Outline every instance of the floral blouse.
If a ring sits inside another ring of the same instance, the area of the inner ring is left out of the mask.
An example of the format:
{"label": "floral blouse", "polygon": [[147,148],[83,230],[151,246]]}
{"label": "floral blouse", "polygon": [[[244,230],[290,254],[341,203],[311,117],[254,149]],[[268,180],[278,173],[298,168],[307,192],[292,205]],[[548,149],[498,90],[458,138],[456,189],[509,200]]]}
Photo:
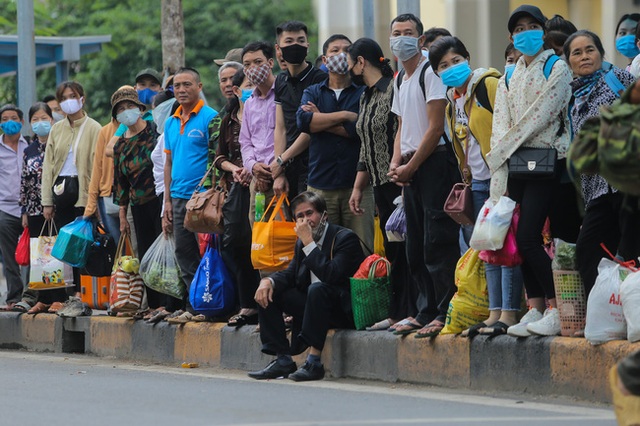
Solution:
{"label": "floral blouse", "polygon": [[42,172],[46,143],[41,143],[36,135],[34,136],[31,143],[24,151],[19,204],[21,208],[21,213],[30,216],[37,216],[42,214],[43,210],[41,202],[41,194]]}

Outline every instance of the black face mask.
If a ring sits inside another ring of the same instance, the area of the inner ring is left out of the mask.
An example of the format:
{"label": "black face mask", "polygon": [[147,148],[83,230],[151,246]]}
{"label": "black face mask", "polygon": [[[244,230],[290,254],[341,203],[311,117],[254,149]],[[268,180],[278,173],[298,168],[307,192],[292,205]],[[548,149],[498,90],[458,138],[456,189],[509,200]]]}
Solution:
{"label": "black face mask", "polygon": [[301,64],[305,61],[307,54],[308,48],[304,46],[297,44],[293,44],[285,47],[280,47],[284,61],[294,65]]}
{"label": "black face mask", "polygon": [[353,71],[353,69],[352,68],[349,72],[351,79],[352,83],[353,83],[356,85],[361,86],[365,85],[364,79],[362,74],[358,75],[356,75]]}

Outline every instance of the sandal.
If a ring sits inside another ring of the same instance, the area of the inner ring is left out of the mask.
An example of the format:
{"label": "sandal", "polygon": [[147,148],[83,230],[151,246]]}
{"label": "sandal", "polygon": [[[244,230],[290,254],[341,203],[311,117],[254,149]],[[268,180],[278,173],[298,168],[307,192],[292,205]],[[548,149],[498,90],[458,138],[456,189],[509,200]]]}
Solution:
{"label": "sandal", "polygon": [[184,324],[193,321],[194,315],[189,312],[184,312],[180,315],[172,318],[167,318],[167,322],[171,324]]}
{"label": "sandal", "polygon": [[395,330],[403,325],[408,325],[412,321],[415,319],[412,317],[408,317],[404,319],[399,321],[394,324],[390,325],[390,326],[387,331],[392,332],[396,331]]}
{"label": "sandal", "polygon": [[51,304],[48,310],[49,313],[56,313],[65,306],[65,304],[61,302],[55,302]]}
{"label": "sandal", "polygon": [[[434,337],[440,334],[445,324],[441,321],[437,320],[433,320],[432,322],[425,326],[416,333],[415,338],[417,339]],[[421,331],[425,330],[425,333]],[[431,330],[427,332],[426,330]]]}
{"label": "sandal", "polygon": [[146,321],[158,314],[160,312],[165,310],[164,307],[159,307],[155,309],[149,309],[142,319]]}
{"label": "sandal", "polygon": [[488,325],[484,322],[480,322],[470,327],[462,332],[461,335],[463,337],[471,338],[479,334],[479,330],[482,328],[488,327]]}
{"label": "sandal", "polygon": [[415,332],[418,330],[422,329],[424,327],[422,324],[416,323],[410,321],[406,324],[404,324],[394,330],[393,334],[396,335],[402,335],[402,336],[410,334]]}
{"label": "sandal", "polygon": [[37,302],[32,308],[27,311],[27,314],[36,314],[41,313],[48,312],[50,305],[45,304],[42,302]]}
{"label": "sandal", "polygon": [[196,314],[198,315],[194,315],[191,319],[191,321],[198,322],[209,322],[210,320],[203,314]]}
{"label": "sandal", "polygon": [[11,310],[12,312],[27,313],[30,308],[31,310],[31,306],[26,302],[21,301],[21,302],[16,303]]}
{"label": "sandal", "polygon": [[237,329],[245,325],[254,325],[258,324],[258,313],[251,315],[238,314],[233,316],[228,320],[227,325],[231,327],[235,327]]}
{"label": "sandal", "polygon": [[147,323],[152,324],[156,324],[160,322],[171,315],[171,313],[165,310],[161,310],[154,313],[150,318],[146,320]]}
{"label": "sandal", "polygon": [[374,323],[372,326],[368,327],[365,328],[366,331],[374,331],[387,330],[392,324],[391,325],[391,320],[388,318],[378,322]]}
{"label": "sandal", "polygon": [[183,314],[184,312],[184,311],[179,309],[175,311],[166,317],[165,316],[164,321],[167,321],[172,318],[175,318]]}
{"label": "sandal", "polygon": [[500,321],[498,321],[489,327],[485,327],[478,331],[481,336],[482,335],[492,337],[502,335],[507,333],[508,325]]}
{"label": "sandal", "polygon": [[12,303],[7,303],[6,305],[0,306],[0,311],[12,311],[16,304],[15,302],[10,302]]}

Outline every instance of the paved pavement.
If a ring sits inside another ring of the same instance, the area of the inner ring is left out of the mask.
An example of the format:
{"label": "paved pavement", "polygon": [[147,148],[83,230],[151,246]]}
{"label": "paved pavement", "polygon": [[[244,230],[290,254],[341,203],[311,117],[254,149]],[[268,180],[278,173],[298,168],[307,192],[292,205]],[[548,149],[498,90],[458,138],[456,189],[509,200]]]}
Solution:
{"label": "paved pavement", "polygon": [[286,380],[259,382],[247,378],[244,372],[208,369],[184,369],[174,366],[132,364],[113,359],[53,354],[36,354],[19,351],[0,351],[0,373],[5,391],[0,401],[2,424],[44,424],[52,426],[135,424],[194,424],[248,426],[333,426],[429,424],[442,425],[515,425],[522,426],[545,425],[615,426],[614,416],[610,408],[590,405],[577,405],[563,401],[538,402],[529,400],[483,396],[409,385],[350,381],[342,379],[308,383],[296,383]]}

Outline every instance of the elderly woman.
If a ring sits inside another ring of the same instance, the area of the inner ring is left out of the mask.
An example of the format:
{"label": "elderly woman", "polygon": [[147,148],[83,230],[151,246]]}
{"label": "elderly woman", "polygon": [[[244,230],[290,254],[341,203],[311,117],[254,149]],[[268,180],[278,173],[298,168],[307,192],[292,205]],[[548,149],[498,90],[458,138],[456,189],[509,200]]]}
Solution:
{"label": "elderly woman", "polygon": [[[604,48],[598,36],[591,31],[581,30],[570,36],[564,46],[564,51],[574,74],[577,78],[570,83],[575,101],[570,111],[572,124],[575,134],[579,132],[588,118],[600,116],[600,107],[610,104],[620,96],[619,89],[633,84],[634,78],[631,74],[604,61]],[[595,282],[598,273],[597,269],[600,259],[608,256],[599,245],[603,242],[612,253],[618,250],[625,257],[631,256],[620,245],[621,231],[621,207],[623,195],[609,185],[605,179],[598,175],[581,175],[581,185],[586,211],[577,241],[577,266],[585,286],[587,296]],[[614,86],[607,82],[616,79],[619,87]],[[609,73],[609,79],[605,78]]]}

